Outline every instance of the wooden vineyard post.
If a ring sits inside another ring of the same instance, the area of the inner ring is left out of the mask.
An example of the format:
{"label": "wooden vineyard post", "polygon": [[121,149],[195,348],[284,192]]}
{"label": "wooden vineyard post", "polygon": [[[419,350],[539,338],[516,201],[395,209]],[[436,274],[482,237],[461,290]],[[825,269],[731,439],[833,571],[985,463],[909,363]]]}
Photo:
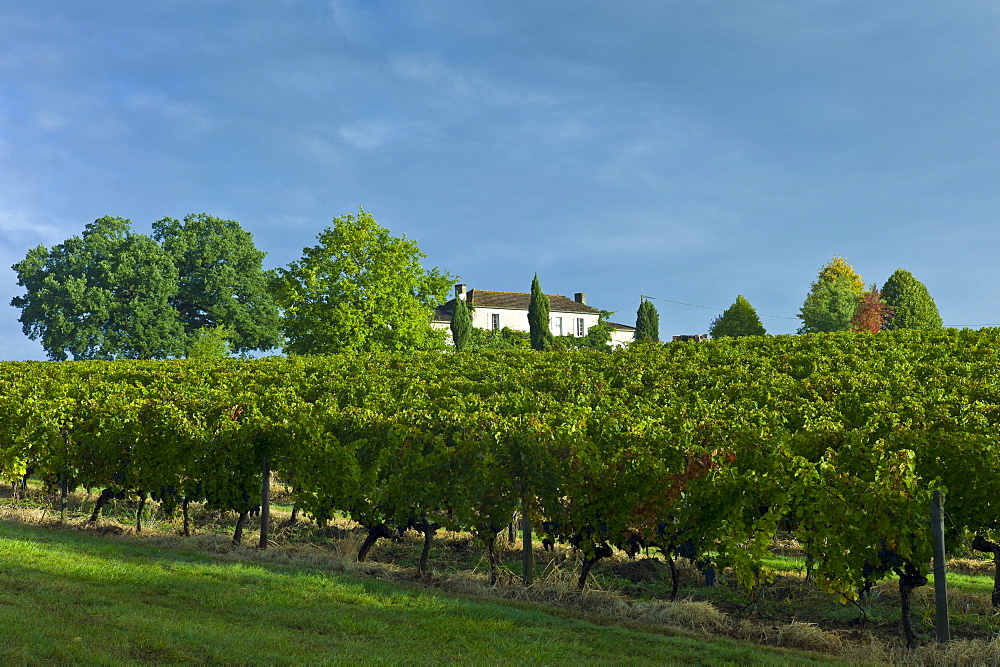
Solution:
{"label": "wooden vineyard post", "polygon": [[263,458],[262,471],[261,503],[260,526],[260,535],[259,548],[263,550],[267,549],[269,525],[269,497],[270,481],[269,458],[266,454]]}
{"label": "wooden vineyard post", "polygon": [[531,525],[528,510],[528,498],[526,494],[522,499],[521,508],[522,527],[523,583],[525,587],[530,587],[533,582],[533,555],[531,533]]}
{"label": "wooden vineyard post", "polygon": [[931,501],[931,526],[933,541],[933,568],[935,595],[935,622],[936,638],[938,643],[946,643],[950,641],[950,637],[945,560],[943,503],[941,490],[934,490]]}

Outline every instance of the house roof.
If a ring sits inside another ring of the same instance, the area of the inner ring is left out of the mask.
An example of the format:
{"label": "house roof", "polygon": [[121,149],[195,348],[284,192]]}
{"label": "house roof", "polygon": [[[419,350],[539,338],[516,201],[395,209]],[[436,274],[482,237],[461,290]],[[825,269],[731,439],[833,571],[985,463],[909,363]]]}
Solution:
{"label": "house roof", "polygon": [[636,331],[635,327],[619,323],[611,322],[610,321],[606,323],[616,330],[626,332],[632,332]]}
{"label": "house roof", "polygon": [[[484,308],[528,311],[531,298],[530,293],[491,291],[475,289],[469,289],[467,293],[467,302],[471,308]],[[576,301],[561,295],[547,295],[549,299],[549,308],[550,312],[586,314],[600,314],[601,310]],[[455,305],[455,299],[452,299],[435,309],[434,321],[441,322],[450,322]]]}

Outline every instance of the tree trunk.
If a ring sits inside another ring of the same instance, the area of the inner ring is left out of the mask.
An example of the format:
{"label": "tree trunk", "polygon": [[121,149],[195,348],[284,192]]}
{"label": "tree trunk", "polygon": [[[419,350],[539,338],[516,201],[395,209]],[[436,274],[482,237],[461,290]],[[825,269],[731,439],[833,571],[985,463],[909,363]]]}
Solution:
{"label": "tree trunk", "polygon": [[595,554],[593,558],[585,558],[583,564],[578,582],[578,588],[582,591],[584,588],[589,574],[594,564],[599,560],[603,558],[608,557],[613,554],[609,546],[603,545],[595,545]]}
{"label": "tree trunk", "polygon": [[917,572],[911,564],[905,563],[905,570],[901,572],[897,570],[899,577],[899,586],[903,629],[908,649],[916,648],[916,636],[912,629],[911,616],[911,593],[916,588],[927,584],[928,580]]}
{"label": "tree trunk", "polygon": [[419,564],[419,572],[425,575],[428,571],[428,563],[429,555],[435,533],[437,529],[437,525],[425,521],[423,526],[424,538],[424,542]]}
{"label": "tree trunk", "polygon": [[529,506],[527,494],[522,499],[521,511],[522,519],[522,578],[524,587],[529,587],[533,584],[534,570],[533,547],[531,531],[531,523],[529,515]]}
{"label": "tree trunk", "polygon": [[667,556],[667,560],[670,568],[672,583],[672,587],[670,599],[675,601],[679,586],[678,574],[675,562],[672,554],[668,553]]}
{"label": "tree trunk", "polygon": [[866,601],[869,599],[871,591],[874,585],[872,581],[866,579],[863,584],[858,590],[858,596],[862,601]]}
{"label": "tree trunk", "polygon": [[289,526],[295,525],[297,521],[298,508],[298,504],[296,502],[293,506],[290,518],[288,522]]}
{"label": "tree trunk", "polygon": [[22,477],[20,486],[22,496],[26,494],[26,490],[28,481],[30,477],[33,473],[35,468],[34,466],[27,466],[24,474]]}
{"label": "tree trunk", "polygon": [[360,547],[357,558],[358,562],[363,562],[366,558],[369,552],[372,547],[380,537],[389,538],[392,534],[387,525],[382,523],[368,529],[368,533],[365,540]]}
{"label": "tree trunk", "polygon": [[182,500],[183,531],[183,536],[188,537],[190,536],[190,524],[188,506],[189,500],[186,495]]}
{"label": "tree trunk", "polygon": [[147,497],[145,492],[139,492],[139,502],[136,514],[136,534],[141,533],[142,527],[142,513],[144,509]]}
{"label": "tree trunk", "polygon": [[512,521],[508,526],[508,543],[513,546],[516,542],[516,522]]}
{"label": "tree trunk", "polygon": [[266,551],[268,538],[270,513],[269,493],[270,489],[270,479],[269,458],[264,455],[262,466],[262,488],[261,499],[260,522],[260,531],[259,548]]}
{"label": "tree trunk", "polygon": [[596,557],[592,559],[584,559],[583,565],[581,569],[581,573],[578,580],[578,588],[582,591],[585,587],[586,581],[590,572],[590,571],[599,558]]}
{"label": "tree trunk", "polygon": [[60,523],[65,525],[67,518],[67,498],[68,492],[66,478],[60,477]]}
{"label": "tree trunk", "polygon": [[232,543],[235,547],[241,545],[243,529],[248,516],[248,511],[244,511],[239,514],[234,533]]}
{"label": "tree trunk", "polygon": [[104,488],[96,501],[95,506],[88,521],[91,523],[95,523],[98,519],[102,510],[106,504],[116,497],[116,493],[110,488]]}
{"label": "tree trunk", "polygon": [[493,532],[487,539],[487,545],[490,573],[490,586],[496,586],[498,579],[498,562],[497,560],[495,546],[497,534]]}
{"label": "tree trunk", "polygon": [[971,546],[976,550],[993,554],[994,558],[994,586],[991,597],[992,605],[995,608],[1000,607],[1000,545],[987,540],[978,534],[972,541]]}

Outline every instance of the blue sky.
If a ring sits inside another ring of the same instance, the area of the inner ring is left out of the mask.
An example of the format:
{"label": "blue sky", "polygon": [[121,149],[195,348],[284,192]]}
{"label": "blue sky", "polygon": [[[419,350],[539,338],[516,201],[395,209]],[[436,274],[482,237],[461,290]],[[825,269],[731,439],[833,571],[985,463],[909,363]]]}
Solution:
{"label": "blue sky", "polygon": [[[726,308],[741,293],[764,315],[794,317],[820,267],[836,254],[846,256],[868,283],[882,283],[899,266],[926,283],[948,325],[1000,324],[997,253],[1000,228],[1000,5],[994,2],[711,1],[569,2],[218,0],[0,2],[0,359],[45,358],[41,348],[21,333],[18,310],[5,304],[20,291],[10,266],[36,244],[55,245],[104,214],[129,218],[144,233],[157,218],[203,212],[240,221],[254,236],[270,267],[290,263],[334,217],[363,207],[392,232],[416,239],[431,265],[446,269],[474,288],[527,292],[534,272],[549,293],[587,292],[590,305],[618,311],[613,320],[633,324],[640,294],[658,297],[662,335],[704,333],[718,312],[672,302]],[[763,317],[769,333],[792,333],[797,320]]]}

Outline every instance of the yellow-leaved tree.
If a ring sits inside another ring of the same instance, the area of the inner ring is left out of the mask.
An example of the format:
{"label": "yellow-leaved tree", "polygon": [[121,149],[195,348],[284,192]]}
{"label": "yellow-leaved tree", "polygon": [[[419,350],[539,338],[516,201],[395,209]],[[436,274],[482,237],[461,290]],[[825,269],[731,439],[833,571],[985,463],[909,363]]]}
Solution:
{"label": "yellow-leaved tree", "polygon": [[816,281],[811,284],[811,289],[807,299],[814,301],[821,285],[832,282],[841,277],[845,279],[851,290],[859,299],[865,294],[865,282],[850,263],[843,256],[835,256],[824,266],[820,270]]}
{"label": "yellow-leaved tree", "polygon": [[817,278],[813,283],[798,316],[802,321],[802,326],[798,329],[799,333],[831,332],[849,330],[857,307],[865,293],[865,284],[862,278],[844,257],[836,256],[822,267]]}

